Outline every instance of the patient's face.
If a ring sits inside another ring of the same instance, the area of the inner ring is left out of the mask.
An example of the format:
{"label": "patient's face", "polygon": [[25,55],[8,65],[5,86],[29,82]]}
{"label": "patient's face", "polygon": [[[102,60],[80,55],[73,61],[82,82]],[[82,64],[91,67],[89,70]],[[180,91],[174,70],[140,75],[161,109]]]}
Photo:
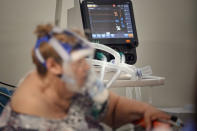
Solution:
{"label": "patient's face", "polygon": [[86,80],[88,73],[89,68],[90,70],[90,66],[87,62],[85,58],[83,58],[79,60],[72,63],[71,66],[73,67],[71,67],[75,76],[75,78],[77,82],[79,87],[82,87],[84,84]]}

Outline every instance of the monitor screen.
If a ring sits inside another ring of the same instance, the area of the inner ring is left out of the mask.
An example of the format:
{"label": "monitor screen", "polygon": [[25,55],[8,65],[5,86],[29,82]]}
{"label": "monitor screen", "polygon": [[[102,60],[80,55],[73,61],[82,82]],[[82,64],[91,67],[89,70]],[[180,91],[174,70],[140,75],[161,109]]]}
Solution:
{"label": "monitor screen", "polygon": [[89,17],[90,26],[91,34],[92,39],[107,39],[112,38],[110,39],[117,38],[133,38],[134,36],[132,24],[132,19],[130,12],[131,12],[128,4],[108,4],[104,5],[100,4],[87,4],[88,11]]}

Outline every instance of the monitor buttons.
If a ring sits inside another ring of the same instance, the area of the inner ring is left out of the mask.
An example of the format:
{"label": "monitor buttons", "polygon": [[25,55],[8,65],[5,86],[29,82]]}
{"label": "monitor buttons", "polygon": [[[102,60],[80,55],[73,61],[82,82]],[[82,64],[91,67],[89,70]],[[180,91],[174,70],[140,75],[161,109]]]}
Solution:
{"label": "monitor buttons", "polygon": [[124,42],[128,43],[131,43],[131,40],[128,39]]}

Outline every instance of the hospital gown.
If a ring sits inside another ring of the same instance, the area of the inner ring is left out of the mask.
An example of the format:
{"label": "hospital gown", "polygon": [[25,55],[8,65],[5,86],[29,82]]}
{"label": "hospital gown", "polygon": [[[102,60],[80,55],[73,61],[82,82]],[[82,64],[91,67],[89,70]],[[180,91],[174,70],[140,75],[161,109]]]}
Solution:
{"label": "hospital gown", "polygon": [[93,101],[92,101],[86,96],[80,95],[78,94],[72,98],[71,104],[66,117],[64,119],[58,120],[52,120],[44,118],[34,116],[25,114],[18,113],[12,110],[9,103],[7,106],[6,106],[0,118],[0,131],[103,131],[104,129],[102,125],[100,123],[101,118],[105,115],[107,108],[108,102],[105,103],[97,119],[96,118],[91,116],[91,110],[93,105]]}

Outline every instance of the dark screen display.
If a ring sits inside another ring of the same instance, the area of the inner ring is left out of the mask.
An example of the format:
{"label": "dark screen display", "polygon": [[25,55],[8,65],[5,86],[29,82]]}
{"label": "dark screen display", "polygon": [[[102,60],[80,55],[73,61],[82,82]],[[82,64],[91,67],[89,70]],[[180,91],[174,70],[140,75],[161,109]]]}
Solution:
{"label": "dark screen display", "polygon": [[130,12],[130,9],[128,4],[118,5],[114,4],[110,5],[103,5],[91,4],[87,4],[89,16],[90,26],[91,27],[92,39],[96,39],[121,38],[133,38],[134,36],[133,32],[132,23]]}

